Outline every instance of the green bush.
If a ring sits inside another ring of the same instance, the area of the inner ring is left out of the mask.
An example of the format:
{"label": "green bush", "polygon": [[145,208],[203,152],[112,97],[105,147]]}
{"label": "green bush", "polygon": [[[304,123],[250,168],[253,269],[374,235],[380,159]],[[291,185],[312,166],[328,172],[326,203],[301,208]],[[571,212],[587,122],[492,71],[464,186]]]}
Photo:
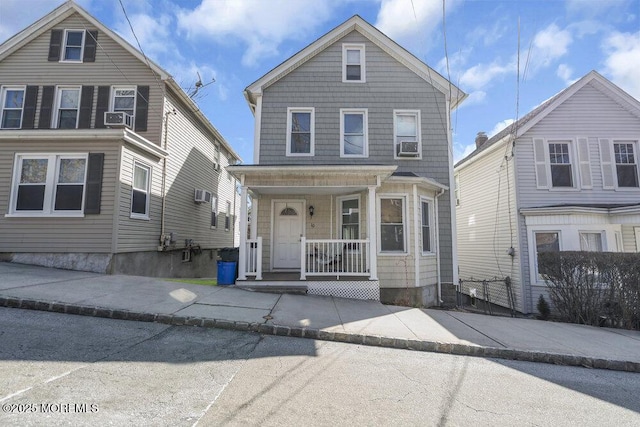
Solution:
{"label": "green bush", "polygon": [[640,330],[640,254],[634,253],[570,252],[538,253],[539,267],[548,288],[550,300],[560,316],[567,321],[592,325],[607,323],[613,326]]}
{"label": "green bush", "polygon": [[548,320],[550,316],[551,312],[549,305],[542,294],[539,297],[537,304],[537,309],[539,313],[538,319],[543,320]]}

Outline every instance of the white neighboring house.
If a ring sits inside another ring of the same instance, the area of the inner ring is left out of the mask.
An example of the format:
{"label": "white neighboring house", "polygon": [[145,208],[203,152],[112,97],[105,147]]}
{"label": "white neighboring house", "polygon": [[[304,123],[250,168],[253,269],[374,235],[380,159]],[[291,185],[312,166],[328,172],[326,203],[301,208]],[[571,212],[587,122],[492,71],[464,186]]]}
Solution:
{"label": "white neighboring house", "polygon": [[[582,78],[488,140],[480,134],[476,141],[477,149],[455,165],[458,257],[461,279],[485,279],[511,277],[516,310],[526,313],[534,312],[539,294],[546,294],[545,284],[538,274],[536,253],[543,251],[585,250],[589,251],[640,252],[640,102],[593,70]],[[494,285],[492,301],[508,307],[504,285]]]}

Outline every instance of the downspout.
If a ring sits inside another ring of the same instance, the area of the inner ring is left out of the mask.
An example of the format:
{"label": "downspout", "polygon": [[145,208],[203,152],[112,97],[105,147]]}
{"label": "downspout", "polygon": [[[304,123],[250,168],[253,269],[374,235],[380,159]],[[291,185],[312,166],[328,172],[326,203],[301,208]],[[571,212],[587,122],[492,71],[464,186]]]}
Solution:
{"label": "downspout", "polygon": [[435,225],[436,223],[435,232],[436,257],[437,277],[437,281],[438,301],[439,305],[443,305],[442,294],[441,274],[440,257],[440,249],[439,242],[440,228],[438,210],[438,198],[444,194],[445,190],[441,189],[438,193],[435,194],[434,201],[434,205]]}
{"label": "downspout", "polygon": [[[165,222],[166,200],[166,196],[165,192],[166,188],[167,159],[166,155],[163,160],[161,193],[162,194],[161,217],[161,223],[160,244],[158,248],[159,251],[163,251],[170,243],[170,238],[165,235]],[[168,132],[169,114],[177,115],[175,108],[173,108],[169,111],[165,112],[165,124],[163,149],[167,152],[168,142]]]}

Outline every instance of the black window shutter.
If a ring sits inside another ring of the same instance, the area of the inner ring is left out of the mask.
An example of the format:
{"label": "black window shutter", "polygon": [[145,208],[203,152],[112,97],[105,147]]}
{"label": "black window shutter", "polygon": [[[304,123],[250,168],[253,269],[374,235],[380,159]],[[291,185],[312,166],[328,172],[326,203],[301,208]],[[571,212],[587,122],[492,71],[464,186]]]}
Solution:
{"label": "black window shutter", "polygon": [[34,129],[35,123],[35,115],[37,99],[39,87],[37,86],[27,86],[26,90],[22,123],[22,129]]}
{"label": "black window shutter", "polygon": [[149,90],[149,86],[137,86],[137,94],[134,131],[147,131],[148,110]]}
{"label": "black window shutter", "polygon": [[99,86],[98,88],[97,101],[95,123],[94,126],[96,128],[105,128],[104,119],[104,113],[108,111],[109,105],[110,90],[110,86]]}
{"label": "black window shutter", "polygon": [[59,61],[60,57],[61,47],[62,42],[63,30],[57,29],[53,29],[51,32],[50,44],[49,48],[48,61]]}
{"label": "black window shutter", "polygon": [[88,159],[87,176],[84,213],[87,214],[100,214],[101,193],[103,173],[104,153],[89,153]]}
{"label": "black window shutter", "polygon": [[93,30],[85,31],[85,41],[83,58],[83,62],[95,62],[96,53],[97,47],[97,43],[98,31]]}
{"label": "black window shutter", "polygon": [[42,103],[40,113],[38,128],[41,129],[51,129],[51,119],[55,86],[43,86]]}
{"label": "black window shutter", "polygon": [[78,128],[83,129],[89,129],[91,124],[91,117],[93,102],[94,86],[82,86],[80,105],[80,112],[79,119]]}

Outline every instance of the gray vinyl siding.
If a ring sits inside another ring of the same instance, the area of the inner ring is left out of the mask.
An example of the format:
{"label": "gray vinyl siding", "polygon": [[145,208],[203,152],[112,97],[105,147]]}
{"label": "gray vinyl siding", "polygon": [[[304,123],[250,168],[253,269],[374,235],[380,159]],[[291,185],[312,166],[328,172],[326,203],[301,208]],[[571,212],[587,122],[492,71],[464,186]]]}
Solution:
{"label": "gray vinyl siding", "polygon": [[[161,132],[164,85],[149,67],[139,60],[104,33],[99,32],[97,49],[95,62],[71,63],[51,62],[47,60],[51,31],[46,31],[26,45],[11,54],[0,63],[0,85],[36,85],[40,86],[71,85],[95,85],[91,123],[94,123],[97,98],[97,86],[127,85],[148,85],[150,89],[147,131],[139,134],[155,143],[159,143]],[[96,29],[78,14],[75,14],[52,28],[56,29]],[[39,90],[35,121],[37,127],[42,99],[42,88]]]}
{"label": "gray vinyl siding", "polygon": [[[45,141],[3,140],[0,144],[0,182],[6,183],[0,187],[0,252],[69,252],[110,253],[112,244],[113,215],[119,154],[119,141],[110,140],[62,141],[55,140]],[[4,217],[10,210],[11,189],[13,185],[13,171],[15,155],[33,153],[46,154],[69,153],[90,153],[105,153],[100,214],[74,218],[54,217]]]}
{"label": "gray vinyl siding", "polygon": [[[518,219],[516,206],[514,168],[512,160],[508,169],[504,160],[505,148],[502,144],[492,152],[455,171],[458,177],[460,196],[460,205],[456,207],[458,261],[461,280],[490,280],[494,278],[504,279],[508,275],[512,280],[517,310],[523,311],[524,292],[520,273],[521,269],[518,247]],[[508,307],[504,284],[494,284],[495,289],[490,290],[492,301]],[[516,249],[516,257],[509,256],[507,252],[511,245]],[[477,283],[477,287],[481,289],[481,285]]]}

